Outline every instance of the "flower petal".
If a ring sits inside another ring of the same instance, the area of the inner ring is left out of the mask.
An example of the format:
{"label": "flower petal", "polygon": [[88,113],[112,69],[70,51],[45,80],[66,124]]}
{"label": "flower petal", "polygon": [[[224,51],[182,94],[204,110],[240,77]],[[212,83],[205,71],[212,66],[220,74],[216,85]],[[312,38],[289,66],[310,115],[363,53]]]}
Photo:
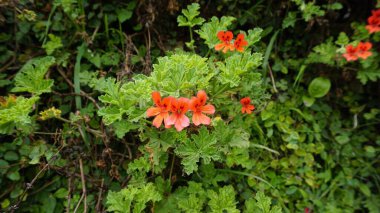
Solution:
{"label": "flower petal", "polygon": [[159,115],[157,115],[153,121],[153,125],[157,128],[159,128],[161,125],[164,118],[160,113]]}
{"label": "flower petal", "polygon": [[208,98],[206,92],[204,90],[200,90],[199,92],[198,90],[197,97],[199,101],[202,106],[205,105],[206,101]]}
{"label": "flower petal", "polygon": [[209,125],[211,123],[211,119],[207,116],[201,113],[200,114],[199,118],[200,122],[201,123],[205,125]]}
{"label": "flower petal", "polygon": [[224,48],[225,46],[225,44],[224,43],[220,43],[220,44],[215,45],[215,50],[218,51]]}
{"label": "flower petal", "polygon": [[159,92],[158,91],[154,91],[153,93],[152,91],[152,96],[153,102],[157,105],[155,106],[160,106],[161,102],[161,96]]}
{"label": "flower petal", "polygon": [[158,115],[161,111],[162,110],[158,107],[152,107],[148,109],[146,113],[148,117],[154,116]]}
{"label": "flower petal", "polygon": [[175,114],[171,114],[166,120],[165,126],[166,125],[172,125],[176,123],[177,118]]}
{"label": "flower petal", "polygon": [[208,114],[214,114],[215,112],[215,107],[213,105],[207,104],[209,105],[203,106],[201,108],[201,112]]}

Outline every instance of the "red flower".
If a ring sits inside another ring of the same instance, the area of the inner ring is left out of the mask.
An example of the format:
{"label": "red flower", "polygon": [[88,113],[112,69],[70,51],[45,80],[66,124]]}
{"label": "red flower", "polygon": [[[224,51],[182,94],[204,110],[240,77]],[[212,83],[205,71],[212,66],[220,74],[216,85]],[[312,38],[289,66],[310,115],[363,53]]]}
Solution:
{"label": "red flower", "polygon": [[231,31],[219,31],[217,35],[217,36],[222,43],[218,44],[215,46],[215,50],[217,50],[218,51],[223,49],[224,54],[225,53],[229,50],[232,51],[234,50],[234,46],[231,43],[232,38],[233,40],[233,35]]}
{"label": "red flower", "polygon": [[304,210],[304,213],[310,213],[310,209],[306,207]]}
{"label": "red flower", "polygon": [[240,103],[242,104],[242,108],[241,111],[244,115],[244,113],[251,114],[254,109],[255,109],[254,105],[250,104],[251,101],[249,97],[246,97],[242,99],[241,98]]}
{"label": "red flower", "polygon": [[152,98],[154,103],[157,107],[152,107],[148,109],[146,113],[148,117],[155,116],[156,116],[153,121],[153,125],[158,128],[161,126],[162,122],[163,120],[166,128],[167,128],[171,127],[167,124],[168,121],[170,108],[172,99],[175,99],[172,97],[167,97],[162,100],[161,99],[160,93],[156,91],[155,90],[152,94]]}
{"label": "red flower", "polygon": [[202,113],[209,114],[213,114],[215,113],[215,109],[213,105],[207,104],[209,105],[205,105],[208,98],[205,92],[205,91],[202,90],[197,93],[197,97],[193,97],[190,102],[190,110],[193,111],[193,115],[192,119],[193,123],[197,126],[201,124],[209,125],[211,121],[211,119]]}
{"label": "red flower", "polygon": [[189,126],[189,119],[185,114],[189,109],[189,99],[185,98],[181,98],[177,99],[172,99],[171,104],[170,111],[173,113],[168,117],[167,121],[167,125],[174,125],[177,130],[177,131],[181,131],[184,128],[188,126]]}
{"label": "red flower", "polygon": [[379,32],[380,30],[380,9],[378,10],[373,10],[372,13],[372,17],[371,15],[368,19],[368,25],[366,25],[366,29],[368,30],[370,34],[375,32]]}
{"label": "red flower", "polygon": [[237,51],[242,52],[244,51],[244,46],[247,46],[248,44],[248,43],[244,38],[244,34],[241,33],[239,34],[238,35],[234,42],[234,47]]}
{"label": "red flower", "polygon": [[372,16],[368,18],[368,25],[366,25],[366,29],[368,30],[370,34],[375,32],[379,32],[380,30],[380,17]]}
{"label": "red flower", "polygon": [[344,56],[342,57],[345,57],[347,61],[354,61],[358,59],[357,52],[357,48],[352,45],[348,45],[347,47],[346,45],[346,53],[342,55]]}
{"label": "red flower", "polygon": [[372,55],[372,52],[368,51],[372,48],[372,44],[369,42],[360,42],[356,48],[357,50],[357,56],[360,58],[365,59]]}

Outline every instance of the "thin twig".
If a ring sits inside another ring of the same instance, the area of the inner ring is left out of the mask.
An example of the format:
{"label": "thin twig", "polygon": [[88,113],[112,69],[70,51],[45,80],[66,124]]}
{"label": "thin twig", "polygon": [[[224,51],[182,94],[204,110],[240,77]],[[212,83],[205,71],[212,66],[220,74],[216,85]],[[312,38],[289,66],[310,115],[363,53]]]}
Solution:
{"label": "thin twig", "polygon": [[101,186],[99,191],[98,198],[96,206],[96,211],[98,212],[102,212],[101,209],[101,205],[103,190],[104,183],[104,179],[102,179]]}
{"label": "thin twig", "polygon": [[81,173],[82,191],[82,196],[75,209],[74,212],[76,212],[80,205],[82,199],[83,200],[84,198],[84,208],[83,212],[86,213],[87,213],[87,207],[88,209],[87,203],[86,186],[84,173],[83,166],[83,162],[81,158],[79,160],[80,171]]}
{"label": "thin twig", "polygon": [[68,190],[67,201],[68,199],[67,204],[66,213],[69,213],[70,212],[71,198],[71,196],[72,180],[71,175],[68,180]]}
{"label": "thin twig", "polygon": [[278,91],[276,87],[275,82],[273,75],[272,70],[269,64],[268,63],[269,73],[271,80],[274,92],[277,93],[278,93]]}

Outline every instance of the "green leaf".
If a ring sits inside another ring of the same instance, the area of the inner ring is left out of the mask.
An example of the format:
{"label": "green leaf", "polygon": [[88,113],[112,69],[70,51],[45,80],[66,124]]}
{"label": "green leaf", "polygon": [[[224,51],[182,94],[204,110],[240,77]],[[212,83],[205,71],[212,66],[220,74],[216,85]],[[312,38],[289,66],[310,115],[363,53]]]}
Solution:
{"label": "green leaf", "polygon": [[206,62],[207,59],[195,54],[177,53],[169,56],[158,58],[158,63],[153,65],[153,71],[149,80],[152,84],[157,90],[170,95],[177,96],[179,95],[179,93],[192,95],[194,89],[198,89],[198,90],[206,88],[209,84],[210,79],[216,74],[211,72]]}
{"label": "green leaf", "polygon": [[313,52],[310,53],[307,58],[306,61],[307,64],[314,63],[322,63],[330,66],[334,66],[336,62],[337,50],[339,49],[333,44],[332,39],[333,38],[328,38],[326,42],[316,46],[313,48]]}
{"label": "green leaf", "polygon": [[187,26],[192,27],[198,25],[200,25],[206,20],[200,17],[196,17],[201,13],[199,11],[200,7],[198,3],[192,3],[192,4],[187,6],[187,9],[183,9],[182,12],[183,15],[179,15],[177,18],[178,26]]}
{"label": "green leaf", "polygon": [[61,199],[66,198],[68,194],[68,190],[65,188],[59,188],[54,194],[55,197]]}
{"label": "green leaf", "polygon": [[360,81],[362,84],[366,84],[368,81],[372,81],[374,82],[380,79],[380,73],[379,69],[362,69],[357,72],[357,77]]}
{"label": "green leaf", "polygon": [[9,163],[7,161],[0,159],[0,168],[3,168],[1,169],[0,170],[0,175],[4,175],[6,173],[9,166]]}
{"label": "green leaf", "polygon": [[318,77],[314,79],[313,79],[308,88],[309,95],[312,97],[316,98],[320,98],[324,96],[329,92],[331,85],[331,83],[329,79],[322,77]]}
{"label": "green leaf", "polygon": [[56,36],[52,34],[48,34],[48,36],[50,40],[47,42],[42,46],[45,50],[48,55],[50,55],[57,49],[63,47],[63,45],[60,37]]}
{"label": "green leaf", "polygon": [[203,160],[205,164],[209,164],[213,160],[219,160],[220,158],[219,152],[216,143],[217,141],[215,136],[209,134],[206,127],[202,127],[199,131],[198,135],[193,134],[191,135],[192,141],[188,141],[179,145],[175,150],[175,153],[182,158],[181,163],[184,167],[185,174],[190,174],[198,170],[198,163],[200,159],[204,159]]}
{"label": "green leaf", "polygon": [[8,172],[7,175],[8,178],[13,181],[16,181],[20,180],[21,177],[19,172],[17,171],[10,171],[12,172]]}
{"label": "green leaf", "polygon": [[208,190],[207,192],[207,196],[208,196],[210,200],[208,203],[212,213],[219,213],[223,212],[232,213],[238,213],[240,212],[236,207],[237,202],[235,200],[235,196],[236,194],[233,187],[230,185],[226,186],[222,187],[224,188],[219,188],[219,193],[216,192],[212,190]]}
{"label": "green leaf", "polygon": [[126,8],[124,8],[118,9],[120,8],[116,9],[116,11],[117,17],[120,23],[122,23],[131,18],[133,14],[133,11],[130,10]]}
{"label": "green leaf", "polygon": [[248,46],[250,46],[258,42],[259,40],[260,42],[262,31],[263,33],[263,29],[259,28],[255,28],[252,30],[248,30],[247,40],[248,44]]}
{"label": "green leaf", "polygon": [[44,77],[50,66],[52,66],[55,62],[55,58],[51,56],[47,56],[42,58],[37,58],[29,60],[21,69],[17,74],[15,78],[15,87],[10,91],[15,92],[29,92],[37,95],[50,92],[54,82],[53,80],[45,80]]}
{"label": "green leaf", "polygon": [[349,39],[345,32],[340,32],[340,33],[336,42],[334,42],[338,45],[344,46],[348,44],[349,43]]}
{"label": "green leaf", "polygon": [[309,107],[313,105],[315,101],[315,98],[307,96],[302,96],[303,103],[304,103],[306,107]]}
{"label": "green leaf", "polygon": [[282,28],[285,29],[289,27],[294,27],[297,20],[297,13],[295,12],[288,12],[286,17],[283,19]]}
{"label": "green leaf", "polygon": [[224,63],[222,62],[217,62],[218,67],[220,71],[218,79],[222,84],[229,84],[230,87],[234,87],[238,86],[243,75],[253,70],[261,65],[263,58],[261,53],[257,53],[251,54],[250,52],[246,52],[242,54],[235,54],[227,58]]}
{"label": "green leaf", "polygon": [[[34,105],[37,101],[39,98],[35,96],[28,99],[23,97],[17,97],[15,103],[7,108],[1,109],[1,106],[0,109],[0,125],[4,125],[5,126],[0,126],[0,132],[10,134],[13,129],[15,127],[21,130],[25,128],[25,133],[27,133],[26,129],[30,126],[32,122],[31,118],[29,114],[32,110]],[[11,127],[11,128],[7,130],[2,128],[9,128],[7,127]]]}
{"label": "green leaf", "polygon": [[282,209],[278,205],[274,206],[271,207],[271,200],[269,197],[265,196],[263,192],[259,191],[256,194],[255,199],[248,199],[245,203],[245,207],[246,207],[244,212],[251,213],[282,213]]}
{"label": "green leaf", "polygon": [[13,151],[7,151],[4,155],[4,159],[8,161],[15,161],[19,159],[19,157],[17,153]]}
{"label": "green leaf", "polygon": [[359,187],[360,190],[365,196],[370,197],[371,197],[371,191],[367,184],[361,183],[360,182]]}
{"label": "green leaf", "polygon": [[212,20],[208,22],[204,24],[203,24],[200,30],[196,31],[200,36],[201,38],[205,40],[205,44],[207,44],[210,49],[214,48],[216,44],[220,43],[220,41],[217,37],[217,33],[220,31],[224,31],[228,29],[228,28],[236,18],[227,16],[223,16],[220,20],[216,17],[215,16],[210,19]]}
{"label": "green leaf", "polygon": [[[133,186],[129,185],[128,187],[121,190],[122,191],[116,192],[110,191],[108,194],[106,203],[107,207],[107,211],[111,211],[123,213],[126,212],[140,213],[146,208],[146,204],[150,201],[156,202],[162,199],[161,194],[157,190],[153,183],[148,183],[141,186]],[[133,210],[131,211],[132,206]]]}

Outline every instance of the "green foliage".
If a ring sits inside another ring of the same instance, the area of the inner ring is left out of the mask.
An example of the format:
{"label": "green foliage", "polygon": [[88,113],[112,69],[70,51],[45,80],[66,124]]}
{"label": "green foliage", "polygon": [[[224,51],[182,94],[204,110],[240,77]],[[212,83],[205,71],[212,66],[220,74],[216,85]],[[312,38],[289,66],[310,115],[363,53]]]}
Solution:
{"label": "green foliage", "polygon": [[215,213],[220,212],[236,213],[240,212],[236,207],[235,195],[236,195],[234,188],[230,185],[228,186],[224,186],[223,188],[219,188],[219,191],[217,192],[210,190],[207,191],[207,195],[210,200],[208,204],[210,208],[211,212]]}
{"label": "green foliage", "polygon": [[13,133],[14,128],[25,131],[25,133],[29,132],[30,125],[32,124],[32,120],[29,114],[32,110],[34,104],[38,101],[38,97],[27,98],[21,97],[17,97],[14,101],[14,103],[9,103],[8,106],[0,107],[0,134],[9,134]]}
{"label": "green foliage", "polygon": [[215,75],[209,68],[206,62],[207,59],[195,54],[181,53],[177,53],[169,56],[158,58],[158,63],[153,66],[153,71],[149,79],[154,89],[162,92],[166,94],[177,96],[181,93],[184,94],[193,94],[192,90],[193,91],[200,90],[208,87],[209,82],[211,78]]}
{"label": "green foliage", "polygon": [[198,170],[198,163],[201,158],[205,164],[209,164],[213,160],[219,160],[220,158],[216,144],[217,142],[215,135],[210,135],[206,128],[202,127],[197,135],[194,134],[191,136],[192,140],[188,140],[178,146],[176,150],[175,149],[176,154],[182,158],[181,163],[184,167],[185,174],[190,174]]}
{"label": "green foliage", "polygon": [[138,213],[142,212],[146,207],[147,203],[151,201],[156,202],[162,199],[162,197],[159,193],[156,188],[151,182],[145,185],[140,187],[135,187],[131,186],[127,188],[122,189],[121,191],[117,192],[110,191],[107,197],[107,211],[116,212],[129,212]]}
{"label": "green foliage", "polygon": [[196,17],[201,13],[199,12],[200,6],[198,3],[192,3],[192,4],[187,6],[187,9],[183,9],[182,12],[183,15],[179,15],[177,18],[178,26],[186,26],[193,27],[197,25],[200,25],[206,20],[200,17]]}
{"label": "green foliage", "polygon": [[44,80],[45,75],[51,65],[52,66],[55,62],[55,58],[50,56],[45,56],[47,57],[33,59],[29,60],[17,74],[14,80],[15,82],[15,86],[12,90],[12,92],[29,92],[37,95],[50,92],[54,82],[53,80]]}
{"label": "green foliage", "polygon": [[329,91],[331,87],[331,82],[329,79],[321,77],[316,77],[318,78],[313,79],[309,85],[308,90],[310,96],[316,98],[320,98],[326,95]]}
{"label": "green foliage", "polygon": [[218,68],[220,69],[219,80],[222,84],[229,84],[230,87],[234,87],[238,86],[241,80],[241,76],[248,72],[253,70],[260,66],[263,58],[261,53],[256,53],[252,54],[247,52],[248,53],[240,54],[235,54],[225,60],[225,63],[221,62],[217,62]]}
{"label": "green foliage", "polygon": [[58,37],[53,34],[49,34],[48,36],[50,40],[45,44],[42,46],[45,50],[48,55],[52,55],[53,52],[57,49],[61,48],[63,45],[60,37]]}
{"label": "green foliage", "polygon": [[260,213],[281,213],[282,211],[281,207],[277,206],[279,205],[273,206],[271,206],[271,199],[265,195],[262,191],[260,191],[256,193],[255,199],[251,199],[247,200],[245,204],[246,208],[245,212]]}

